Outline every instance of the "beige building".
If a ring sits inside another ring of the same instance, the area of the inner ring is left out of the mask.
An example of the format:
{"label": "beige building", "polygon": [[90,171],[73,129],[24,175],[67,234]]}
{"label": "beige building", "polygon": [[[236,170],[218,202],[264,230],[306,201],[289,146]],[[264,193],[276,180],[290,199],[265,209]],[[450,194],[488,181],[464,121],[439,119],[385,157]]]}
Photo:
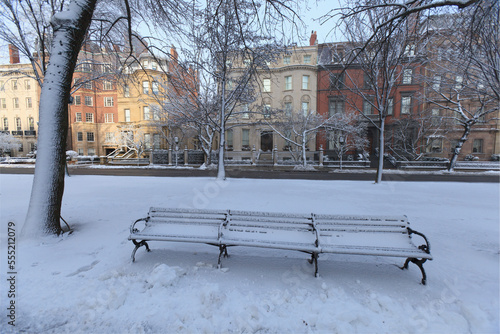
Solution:
{"label": "beige building", "polygon": [[10,152],[10,156],[14,156],[23,157],[36,150],[39,117],[38,114],[40,90],[39,86],[35,78],[34,71],[31,64],[20,64],[17,50],[10,47],[10,64],[0,65],[0,131],[10,134],[19,139],[20,143],[19,148]]}
{"label": "beige building", "polygon": [[[276,120],[276,115],[290,115],[290,113],[315,114],[316,110],[317,74],[317,60],[318,50],[316,42],[316,34],[311,35],[310,46],[298,46],[292,47],[278,58],[276,62],[269,64],[269,70],[259,70],[257,81],[257,100],[249,106],[244,105],[236,112],[241,116],[229,124],[226,139],[229,159],[239,151],[257,151],[261,157],[276,149],[280,154],[280,158],[289,158],[288,151],[290,147],[284,139],[268,124]],[[308,141],[307,148],[311,151],[315,151],[315,139],[313,134]],[[271,116],[267,116],[266,109],[270,111]],[[248,109],[248,114],[244,113]]]}

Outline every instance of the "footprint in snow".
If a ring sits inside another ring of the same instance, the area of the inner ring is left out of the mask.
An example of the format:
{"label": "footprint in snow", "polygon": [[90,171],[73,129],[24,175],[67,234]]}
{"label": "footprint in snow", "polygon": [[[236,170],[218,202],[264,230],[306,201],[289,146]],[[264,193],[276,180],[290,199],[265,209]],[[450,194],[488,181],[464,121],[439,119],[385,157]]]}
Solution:
{"label": "footprint in snow", "polygon": [[67,275],[66,277],[71,277],[81,273],[84,272],[91,270],[94,266],[100,262],[100,261],[97,260],[93,262],[90,265],[84,266],[78,269],[74,272]]}

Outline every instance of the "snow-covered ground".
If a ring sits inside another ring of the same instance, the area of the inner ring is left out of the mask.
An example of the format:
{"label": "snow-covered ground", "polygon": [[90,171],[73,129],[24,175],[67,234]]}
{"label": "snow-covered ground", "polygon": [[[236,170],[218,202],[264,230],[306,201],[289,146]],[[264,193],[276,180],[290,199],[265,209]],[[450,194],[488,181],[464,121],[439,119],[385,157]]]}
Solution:
{"label": "snow-covered ground", "polygon": [[[221,184],[210,178],[122,177],[114,176],[71,176],[67,180],[62,214],[76,232],[59,238],[45,237],[35,241],[19,239],[28,204],[33,175],[0,175],[1,227],[1,331],[27,333],[209,333],[216,332],[255,333],[499,333],[499,185],[492,183],[473,183],[387,182],[376,186],[372,182],[230,179]],[[425,264],[429,285],[423,286],[418,268],[411,263],[408,271],[398,270],[403,259],[394,258],[321,255],[319,261],[320,278],[315,278],[306,254],[268,249],[230,248],[230,258],[223,260],[223,269],[217,269],[218,248],[206,245],[160,242],[151,242],[152,252],[138,251],[136,264],[130,261],[133,244],[127,240],[130,225],[134,220],[145,216],[150,206],[233,209],[307,213],[407,214],[413,228],[426,234],[430,241],[434,260]],[[7,269],[7,222],[15,222],[18,240],[16,247],[16,327],[8,326]]]}

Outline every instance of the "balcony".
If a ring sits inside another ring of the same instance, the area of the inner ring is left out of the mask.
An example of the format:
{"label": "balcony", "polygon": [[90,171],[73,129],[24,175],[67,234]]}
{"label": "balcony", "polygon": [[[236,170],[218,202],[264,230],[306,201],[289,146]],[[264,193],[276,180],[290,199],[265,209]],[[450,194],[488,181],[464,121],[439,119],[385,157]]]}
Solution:
{"label": "balcony", "polygon": [[24,131],[24,135],[27,136],[36,136],[36,131],[34,130],[30,130],[28,131]]}
{"label": "balcony", "polygon": [[23,136],[23,131],[12,131],[12,135],[15,136]]}

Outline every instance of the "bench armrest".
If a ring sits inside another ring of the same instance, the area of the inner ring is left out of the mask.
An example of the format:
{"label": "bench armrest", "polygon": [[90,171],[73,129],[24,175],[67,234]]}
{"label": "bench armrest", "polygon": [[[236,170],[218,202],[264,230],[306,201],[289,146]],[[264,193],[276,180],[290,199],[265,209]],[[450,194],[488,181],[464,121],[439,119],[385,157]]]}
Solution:
{"label": "bench armrest", "polygon": [[428,254],[430,254],[430,244],[428,241],[428,240],[424,234],[414,230],[409,227],[407,227],[408,233],[409,235],[414,234],[418,235],[423,238],[426,244],[418,246],[418,249],[422,250]]}
{"label": "bench armrest", "polygon": [[130,229],[130,233],[133,234],[137,232],[139,232],[139,230],[135,228],[136,223],[139,223],[137,222],[143,221],[147,222],[149,219],[149,217],[145,217],[147,218],[142,218],[137,220],[131,225]]}

